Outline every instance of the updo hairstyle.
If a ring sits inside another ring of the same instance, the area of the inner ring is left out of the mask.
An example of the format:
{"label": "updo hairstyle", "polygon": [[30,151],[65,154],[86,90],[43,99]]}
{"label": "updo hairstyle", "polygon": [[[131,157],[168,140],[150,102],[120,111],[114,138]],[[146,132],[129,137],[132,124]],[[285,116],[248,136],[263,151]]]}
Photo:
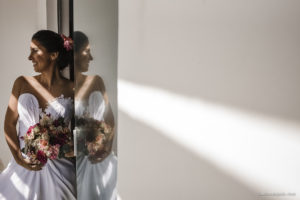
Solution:
{"label": "updo hairstyle", "polygon": [[84,47],[85,47],[85,45],[89,44],[89,40],[88,38],[83,32],[79,31],[75,31],[73,34],[74,42],[74,52],[77,53]]}
{"label": "updo hairstyle", "polygon": [[39,42],[42,46],[46,48],[49,53],[56,52],[58,52],[58,57],[56,62],[57,66],[58,64],[59,70],[63,70],[66,66],[67,67],[70,62],[72,58],[71,50],[69,51],[66,50],[66,48],[64,48],[64,40],[61,35],[49,30],[41,30],[37,32],[32,36],[32,40],[35,40]]}

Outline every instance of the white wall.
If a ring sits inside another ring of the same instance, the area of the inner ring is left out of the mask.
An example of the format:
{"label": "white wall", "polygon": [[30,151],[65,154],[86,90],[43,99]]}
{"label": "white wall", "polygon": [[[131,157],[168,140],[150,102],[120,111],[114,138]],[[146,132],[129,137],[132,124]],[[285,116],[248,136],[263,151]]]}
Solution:
{"label": "white wall", "polygon": [[[47,18],[46,16],[47,24],[47,29],[50,30],[57,32],[58,32],[57,11],[57,0],[45,0],[46,2],[46,8]],[[65,2],[64,0],[63,2]]]}
{"label": "white wall", "polygon": [[0,101],[0,128],[1,132],[0,143],[0,171],[5,167],[11,158],[11,154],[4,137],[4,119],[7,106],[14,80],[21,75],[34,75],[32,63],[28,61],[29,50],[31,38],[33,33],[40,29],[44,29],[46,28],[45,6],[44,1],[38,0],[25,0],[27,1],[17,0],[13,1],[7,0],[0,0],[0,18],[1,36],[0,40],[1,44],[0,51],[0,72],[1,76],[0,81],[1,94]]}
{"label": "white wall", "polygon": [[300,96],[299,92],[300,76],[300,2],[296,0],[231,0],[227,1],[217,0],[128,0],[119,2],[119,63],[118,67],[119,93],[119,158],[118,187],[122,200],[147,200],[184,199],[195,200],[204,199],[208,200],[259,199],[300,199],[300,161],[298,157],[300,152]]}

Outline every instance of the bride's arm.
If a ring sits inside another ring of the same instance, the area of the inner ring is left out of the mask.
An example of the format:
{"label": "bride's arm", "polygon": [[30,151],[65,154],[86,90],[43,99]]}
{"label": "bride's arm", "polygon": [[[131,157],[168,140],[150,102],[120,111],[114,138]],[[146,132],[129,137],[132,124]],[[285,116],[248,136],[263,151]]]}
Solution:
{"label": "bride's arm", "polygon": [[112,128],[111,134],[109,134],[107,138],[106,145],[103,150],[105,151],[99,152],[99,155],[91,156],[90,155],[90,159],[92,163],[96,163],[101,161],[104,159],[111,153],[112,149],[115,132],[115,122],[114,117],[111,106],[105,87],[104,82],[100,76],[95,76],[96,82],[96,84],[101,92],[103,96],[105,103],[104,121]]}
{"label": "bride's arm", "polygon": [[17,163],[27,169],[32,170],[40,170],[42,166],[33,165],[26,161],[21,154],[19,140],[17,134],[16,126],[18,118],[18,112],[17,108],[18,104],[18,97],[20,93],[20,89],[22,84],[24,84],[24,79],[23,77],[19,77],[15,81],[9,101],[8,106],[5,117],[4,128],[5,136],[7,143],[14,158]]}
{"label": "bride's arm", "polygon": [[106,106],[106,110],[104,114],[104,120],[112,129],[110,133],[106,139],[105,145],[103,149],[92,156],[89,156],[89,160],[94,164],[100,162],[106,158],[108,156],[109,156],[112,151],[114,136],[115,134],[114,119],[110,104],[108,103]]}
{"label": "bride's arm", "polygon": [[113,128],[114,128],[115,124],[115,122],[111,106],[106,90],[106,88],[103,80],[100,76],[96,75],[95,77],[95,81],[98,88],[96,89],[100,90],[103,96],[105,103],[104,121],[108,124]]}

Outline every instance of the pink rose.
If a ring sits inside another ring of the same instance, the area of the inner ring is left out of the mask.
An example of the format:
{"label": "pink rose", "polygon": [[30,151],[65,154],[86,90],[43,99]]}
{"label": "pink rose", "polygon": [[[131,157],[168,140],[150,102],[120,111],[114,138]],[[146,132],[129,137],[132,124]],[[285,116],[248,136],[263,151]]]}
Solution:
{"label": "pink rose", "polygon": [[51,146],[51,150],[50,148],[51,152],[50,159],[56,159],[58,157],[59,153],[59,151],[60,145],[54,145],[56,146]]}
{"label": "pink rose", "polygon": [[32,130],[35,126],[30,126],[27,132],[27,135],[31,135],[30,134]]}

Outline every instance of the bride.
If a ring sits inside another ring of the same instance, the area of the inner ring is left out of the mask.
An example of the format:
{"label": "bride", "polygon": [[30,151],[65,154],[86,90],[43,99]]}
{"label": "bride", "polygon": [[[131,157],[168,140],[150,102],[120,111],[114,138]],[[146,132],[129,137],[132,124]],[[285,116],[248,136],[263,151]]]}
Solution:
{"label": "bride", "polygon": [[6,113],[4,127],[6,140],[13,157],[7,167],[0,175],[0,199],[16,199],[20,200],[35,199],[49,200],[76,199],[76,178],[75,165],[70,159],[62,158],[54,160],[50,160],[44,165],[31,163],[21,151],[25,144],[21,137],[25,135],[29,127],[39,122],[39,118],[42,113],[50,114],[54,118],[63,117],[65,122],[69,123],[72,116],[74,84],[60,74],[60,70],[64,69],[70,61],[71,47],[65,38],[54,32],[47,30],[41,30],[34,34],[30,46],[30,54],[28,58],[33,64],[34,71],[41,74],[32,77],[26,76],[21,76],[16,79],[13,86]]}

